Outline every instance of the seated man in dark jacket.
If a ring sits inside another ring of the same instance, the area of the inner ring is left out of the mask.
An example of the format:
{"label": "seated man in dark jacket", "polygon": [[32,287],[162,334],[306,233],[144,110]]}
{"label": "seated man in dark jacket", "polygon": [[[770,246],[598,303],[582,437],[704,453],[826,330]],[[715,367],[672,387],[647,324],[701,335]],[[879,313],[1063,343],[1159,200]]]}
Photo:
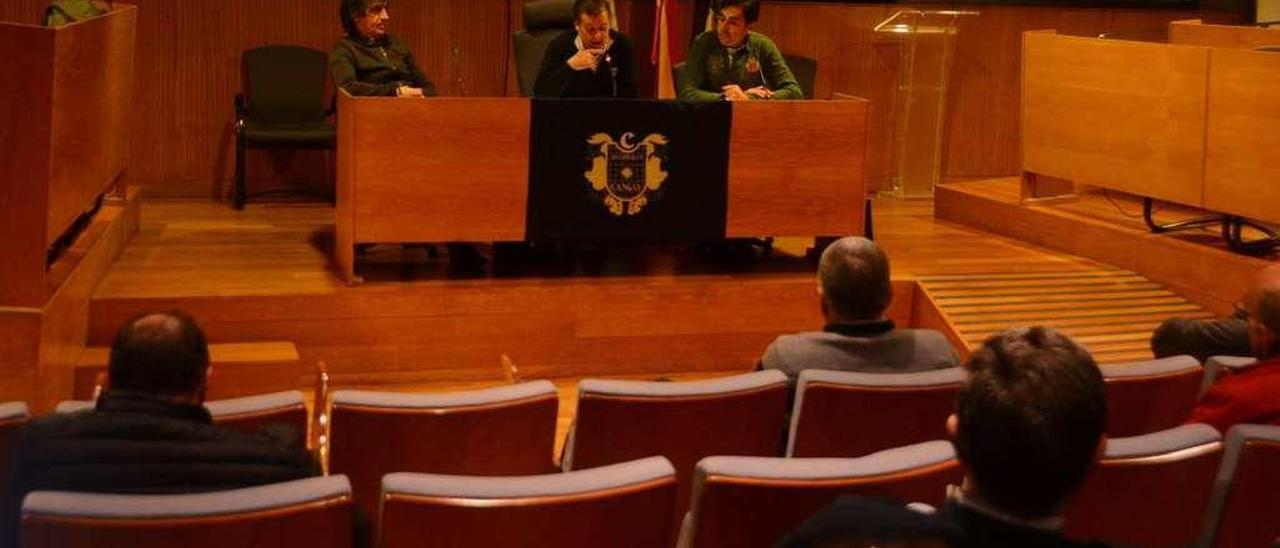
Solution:
{"label": "seated man in dark jacket", "polygon": [[342,0],[340,14],[346,36],[333,47],[329,54],[330,68],[335,85],[356,96],[386,96],[413,97],[436,96],[436,88],[418,66],[406,43],[387,33],[387,23],[390,19],[387,0]]}
{"label": "seated man in dark jacket", "polygon": [[761,360],[761,369],[776,369],[786,373],[793,382],[802,370],[812,368],[874,373],[906,373],[960,366],[954,347],[942,333],[931,329],[899,329],[884,315],[893,298],[889,262],[886,254],[873,242],[863,237],[845,237],[829,245],[819,260],[817,290],[825,322],[824,330],[779,336],[766,350]]}
{"label": "seated man in dark jacket", "polygon": [[16,539],[21,501],[30,491],[43,490],[145,494],[184,493],[222,490],[293,480],[315,475],[318,471],[310,454],[301,446],[299,433],[286,426],[273,426],[256,433],[237,432],[214,426],[203,404],[209,356],[205,337],[192,319],[181,313],[149,314],[129,322],[118,334],[112,346],[108,368],[109,386],[92,410],[69,414],[56,414],[34,419],[20,432],[15,448],[8,516],[4,516],[6,541]]}
{"label": "seated man in dark jacket", "polygon": [[554,39],[548,46],[535,83],[534,96],[539,97],[636,97],[638,93],[634,48],[629,38],[611,29],[612,14],[608,0],[577,0],[572,4],[575,30],[567,31]]}

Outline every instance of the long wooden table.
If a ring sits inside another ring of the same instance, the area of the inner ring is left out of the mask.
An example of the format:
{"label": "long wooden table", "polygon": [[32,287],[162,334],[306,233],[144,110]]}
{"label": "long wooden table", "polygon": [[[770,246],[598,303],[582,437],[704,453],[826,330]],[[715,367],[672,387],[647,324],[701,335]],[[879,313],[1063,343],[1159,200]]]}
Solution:
{"label": "long wooden table", "polygon": [[[346,282],[357,282],[354,247],[359,243],[524,241],[528,187],[531,101],[517,98],[437,98],[421,100],[351,96],[340,91],[338,105],[337,206],[335,260]],[[863,233],[869,102],[859,99],[832,101],[751,102],[734,104],[729,146],[726,237],[850,235]]]}

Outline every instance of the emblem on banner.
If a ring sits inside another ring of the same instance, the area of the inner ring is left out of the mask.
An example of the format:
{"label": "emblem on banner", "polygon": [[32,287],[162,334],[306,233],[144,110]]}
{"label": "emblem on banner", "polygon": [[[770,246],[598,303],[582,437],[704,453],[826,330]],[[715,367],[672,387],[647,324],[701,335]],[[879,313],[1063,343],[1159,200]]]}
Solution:
{"label": "emblem on banner", "polygon": [[638,143],[632,142],[636,134],[629,132],[616,141],[610,135],[603,133],[593,134],[587,141],[590,151],[591,169],[583,174],[591,187],[602,199],[604,204],[613,215],[619,216],[636,215],[648,204],[650,193],[659,190],[669,174],[662,169],[668,137],[660,134],[650,134]]}

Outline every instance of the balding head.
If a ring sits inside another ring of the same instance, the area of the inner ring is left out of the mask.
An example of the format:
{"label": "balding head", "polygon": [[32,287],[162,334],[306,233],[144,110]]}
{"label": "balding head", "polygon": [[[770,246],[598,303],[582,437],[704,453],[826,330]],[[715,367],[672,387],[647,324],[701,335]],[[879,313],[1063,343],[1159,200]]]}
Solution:
{"label": "balding head", "polygon": [[1259,357],[1270,356],[1280,351],[1280,265],[1273,265],[1262,270],[1255,279],[1255,285],[1246,297],[1246,305],[1250,314],[1251,324],[1251,339],[1255,354]]}
{"label": "balding head", "polygon": [[819,284],[828,322],[847,322],[880,319],[891,302],[892,294],[889,278],[889,262],[884,252],[873,241],[860,237],[844,237],[829,245],[821,257],[818,270]]}
{"label": "balding head", "polygon": [[118,333],[112,345],[108,369],[110,389],[145,393],[161,397],[199,400],[204,388],[209,360],[206,339],[193,319],[181,312],[145,314],[130,320]]}

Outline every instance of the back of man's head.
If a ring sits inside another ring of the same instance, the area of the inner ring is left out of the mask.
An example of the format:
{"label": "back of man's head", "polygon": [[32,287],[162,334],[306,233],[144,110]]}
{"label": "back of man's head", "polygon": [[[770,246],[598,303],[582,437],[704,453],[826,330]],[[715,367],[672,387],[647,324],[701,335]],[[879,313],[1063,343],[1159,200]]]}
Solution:
{"label": "back of man's head", "polygon": [[957,398],[955,445],[971,486],[984,501],[1011,515],[1027,518],[1047,517],[1058,512],[1069,495],[1080,485],[1096,460],[1105,429],[1107,411],[1104,380],[1090,353],[1072,340],[1049,327],[1014,328],[988,338],[979,349],[974,351],[965,365],[969,375]]}
{"label": "back of man's head", "polygon": [[818,273],[822,296],[830,321],[854,321],[880,319],[892,300],[889,262],[885,253],[872,241],[861,237],[844,237],[829,245],[823,253],[819,262]]}
{"label": "back of man's head", "polygon": [[164,397],[186,398],[198,396],[203,392],[209,359],[206,339],[196,322],[185,313],[175,312],[148,314],[131,319],[117,334],[111,349],[109,365],[109,385],[111,389],[144,393]]}

